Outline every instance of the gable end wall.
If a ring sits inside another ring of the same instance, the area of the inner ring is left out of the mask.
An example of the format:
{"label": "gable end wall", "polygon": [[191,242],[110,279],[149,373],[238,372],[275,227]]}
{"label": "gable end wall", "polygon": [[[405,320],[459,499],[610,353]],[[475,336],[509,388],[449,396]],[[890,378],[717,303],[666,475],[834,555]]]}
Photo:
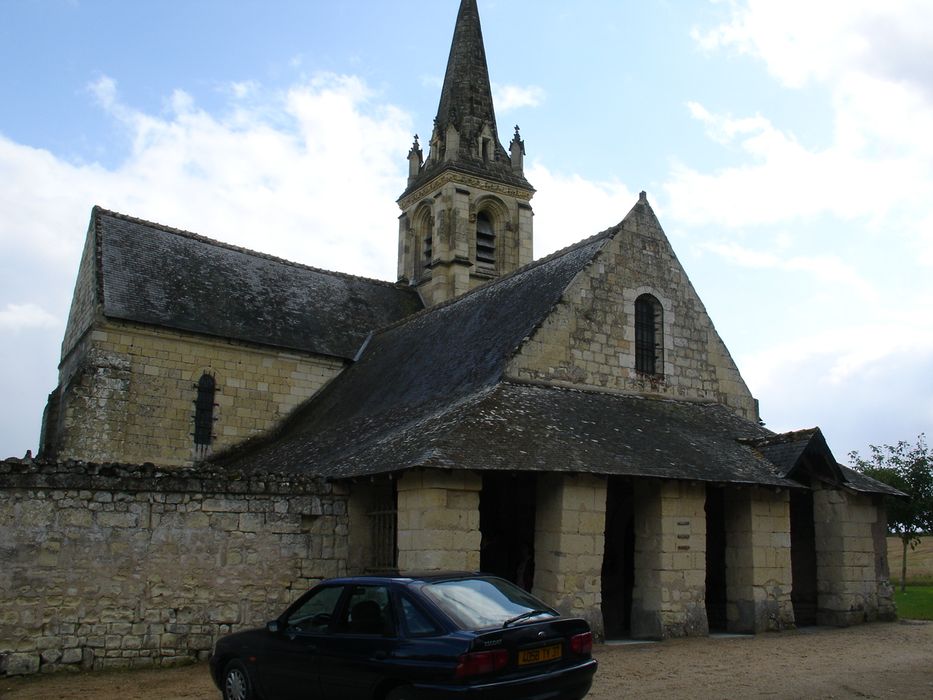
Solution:
{"label": "gable end wall", "polygon": [[[755,401],[652,213],[649,217],[628,216],[621,230],[566,290],[559,304],[511,360],[505,372],[510,378],[670,398],[719,402],[732,408],[738,415],[750,420],[758,419]],[[652,293],[664,308],[663,339],[663,379],[650,378],[635,372],[634,303],[641,293]]]}

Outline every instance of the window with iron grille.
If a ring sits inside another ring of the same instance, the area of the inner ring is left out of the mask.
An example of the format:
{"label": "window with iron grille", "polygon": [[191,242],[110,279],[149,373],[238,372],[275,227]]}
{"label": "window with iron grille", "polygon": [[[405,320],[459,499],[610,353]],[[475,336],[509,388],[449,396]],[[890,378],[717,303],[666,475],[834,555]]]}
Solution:
{"label": "window with iron grille", "polygon": [[496,262],[495,234],[491,218],[484,212],[478,214],[476,218],[476,259],[478,264],[490,267],[495,267]]}
{"label": "window with iron grille", "polygon": [[195,401],[195,414],[194,441],[196,446],[205,447],[209,446],[212,441],[216,385],[214,377],[206,373],[200,379],[197,386],[197,397]]}
{"label": "window with iron grille", "polygon": [[663,372],[662,350],[663,346],[663,310],[659,301],[653,296],[649,294],[643,294],[635,300],[635,368],[638,373],[654,376],[661,376]]}
{"label": "window with iron grille", "polygon": [[397,570],[397,511],[393,506],[382,509],[372,510],[367,513],[369,520],[372,547],[370,563],[368,569],[371,573],[383,573]]}

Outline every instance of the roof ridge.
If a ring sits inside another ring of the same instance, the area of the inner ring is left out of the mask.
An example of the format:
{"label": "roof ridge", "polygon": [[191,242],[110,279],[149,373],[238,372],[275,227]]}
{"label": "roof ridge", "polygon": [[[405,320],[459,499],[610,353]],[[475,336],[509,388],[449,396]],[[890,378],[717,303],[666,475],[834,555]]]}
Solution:
{"label": "roof ridge", "polygon": [[374,330],[374,334],[381,333],[441,309],[449,307],[508,280],[541,266],[573,251],[590,244],[601,238],[611,239],[620,229],[621,223],[551,253],[544,257],[533,261],[496,279],[432,306],[426,308],[390,324]]}
{"label": "roof ridge", "polygon": [[106,215],[117,219],[157,229],[161,231],[225,249],[297,268],[329,275],[336,277],[373,283],[396,289],[406,289],[404,285],[394,282],[315,267],[215,239],[190,231],[147,220],[107,209],[99,205],[93,205],[92,216]]}

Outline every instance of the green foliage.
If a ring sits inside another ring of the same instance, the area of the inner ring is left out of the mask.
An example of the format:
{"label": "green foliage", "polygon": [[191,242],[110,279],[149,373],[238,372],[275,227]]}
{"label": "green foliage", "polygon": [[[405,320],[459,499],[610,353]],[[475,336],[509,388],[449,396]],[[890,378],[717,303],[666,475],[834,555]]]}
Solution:
{"label": "green foliage", "polygon": [[915,545],[920,534],[933,530],[933,458],[925,441],[925,434],[920,434],[915,445],[902,440],[895,445],[869,446],[871,455],[866,459],[861,457],[856,450],[849,454],[853,468],[907,494],[910,500],[891,498],[887,501],[888,522],[891,532],[907,538]]}
{"label": "green foliage", "polygon": [[921,533],[933,531],[933,457],[925,441],[925,435],[921,433],[915,445],[902,440],[895,445],[869,446],[870,456],[864,459],[857,451],[850,452],[849,457],[854,469],[897,489],[908,495],[909,499],[886,497],[886,505],[889,531],[901,537],[904,555],[901,582],[903,592],[907,573],[907,547],[915,548],[919,542]]}
{"label": "green foliage", "polygon": [[905,619],[933,620],[933,586],[911,586],[904,590],[895,592],[895,600],[898,616]]}

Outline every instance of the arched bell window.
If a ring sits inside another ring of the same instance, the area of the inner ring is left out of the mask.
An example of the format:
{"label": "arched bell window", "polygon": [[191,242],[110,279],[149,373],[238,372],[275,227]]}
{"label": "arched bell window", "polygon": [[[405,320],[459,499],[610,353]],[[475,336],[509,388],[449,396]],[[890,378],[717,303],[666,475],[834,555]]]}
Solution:
{"label": "arched bell window", "polygon": [[650,294],[643,294],[635,300],[635,368],[637,373],[658,377],[663,376],[663,307],[657,299]]}
{"label": "arched bell window", "polygon": [[203,373],[197,385],[197,397],[195,401],[194,434],[194,444],[200,448],[208,448],[211,444],[213,436],[214,412],[215,403],[216,383],[214,377],[207,373]]}
{"label": "arched bell window", "polygon": [[482,212],[476,215],[476,260],[478,265],[490,268],[495,268],[496,264],[496,248],[495,233],[492,220],[487,212]]}

